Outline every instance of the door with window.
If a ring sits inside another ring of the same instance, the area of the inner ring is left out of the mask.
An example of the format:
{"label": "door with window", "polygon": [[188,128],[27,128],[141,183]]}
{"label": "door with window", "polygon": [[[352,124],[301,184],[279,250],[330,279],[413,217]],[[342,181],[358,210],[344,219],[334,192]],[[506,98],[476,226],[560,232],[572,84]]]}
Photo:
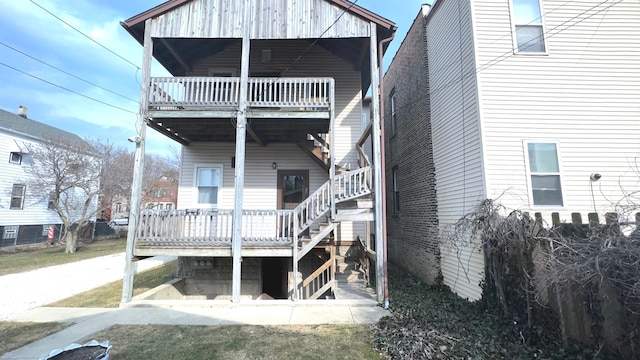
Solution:
{"label": "door with window", "polygon": [[301,202],[309,196],[309,170],[278,170],[277,174],[278,180],[278,209],[292,210]]}

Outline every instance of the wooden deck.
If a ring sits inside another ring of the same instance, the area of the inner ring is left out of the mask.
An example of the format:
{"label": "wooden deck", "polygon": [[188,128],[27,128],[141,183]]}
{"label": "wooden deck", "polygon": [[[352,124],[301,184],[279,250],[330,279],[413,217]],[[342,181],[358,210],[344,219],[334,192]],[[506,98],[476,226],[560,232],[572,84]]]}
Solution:
{"label": "wooden deck", "polygon": [[[139,224],[136,234],[134,253],[137,256],[166,255],[181,256],[231,256],[232,238],[232,219],[233,211],[224,209],[188,209],[184,210],[145,210],[141,212]],[[294,237],[293,226],[294,212],[290,210],[243,210],[242,247],[244,256],[292,256]]]}

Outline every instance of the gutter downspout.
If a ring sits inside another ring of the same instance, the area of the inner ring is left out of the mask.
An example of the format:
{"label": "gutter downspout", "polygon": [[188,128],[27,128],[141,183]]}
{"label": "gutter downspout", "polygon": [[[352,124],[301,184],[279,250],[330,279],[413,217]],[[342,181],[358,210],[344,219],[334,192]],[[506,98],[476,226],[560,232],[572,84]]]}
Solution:
{"label": "gutter downspout", "polygon": [[395,36],[395,31],[398,27],[395,27],[390,37],[380,40],[378,47],[379,81],[380,122],[381,164],[381,176],[382,188],[385,194],[382,198],[382,206],[383,210],[382,214],[383,240],[383,259],[384,285],[384,299],[383,308],[388,310],[389,306],[388,273],[387,264],[387,235],[386,196],[386,173],[385,150],[385,121],[384,95],[383,66],[383,45],[393,40]]}

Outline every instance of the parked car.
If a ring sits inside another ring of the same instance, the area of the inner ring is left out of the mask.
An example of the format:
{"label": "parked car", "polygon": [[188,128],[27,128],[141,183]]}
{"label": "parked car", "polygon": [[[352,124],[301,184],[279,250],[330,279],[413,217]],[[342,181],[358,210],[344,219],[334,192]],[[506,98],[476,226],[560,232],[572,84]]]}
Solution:
{"label": "parked car", "polygon": [[118,226],[127,226],[128,224],[128,218],[119,218],[117,219],[112,219],[109,223],[109,225],[113,227]]}

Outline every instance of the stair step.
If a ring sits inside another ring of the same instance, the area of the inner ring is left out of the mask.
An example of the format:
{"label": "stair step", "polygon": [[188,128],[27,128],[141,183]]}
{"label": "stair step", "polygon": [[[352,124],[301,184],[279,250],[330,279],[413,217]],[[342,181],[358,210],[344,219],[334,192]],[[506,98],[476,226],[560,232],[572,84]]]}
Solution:
{"label": "stair step", "polygon": [[338,282],[336,287],[334,287],[334,298],[340,300],[344,299],[348,299],[352,300],[359,299],[376,300],[376,294],[372,287],[368,287],[363,283],[355,282],[357,283],[344,283]]}
{"label": "stair step", "polygon": [[348,283],[360,281],[364,282],[364,274],[363,274],[359,272],[353,272],[355,273],[347,274],[342,274],[336,273],[336,280],[341,283],[344,282]]}

